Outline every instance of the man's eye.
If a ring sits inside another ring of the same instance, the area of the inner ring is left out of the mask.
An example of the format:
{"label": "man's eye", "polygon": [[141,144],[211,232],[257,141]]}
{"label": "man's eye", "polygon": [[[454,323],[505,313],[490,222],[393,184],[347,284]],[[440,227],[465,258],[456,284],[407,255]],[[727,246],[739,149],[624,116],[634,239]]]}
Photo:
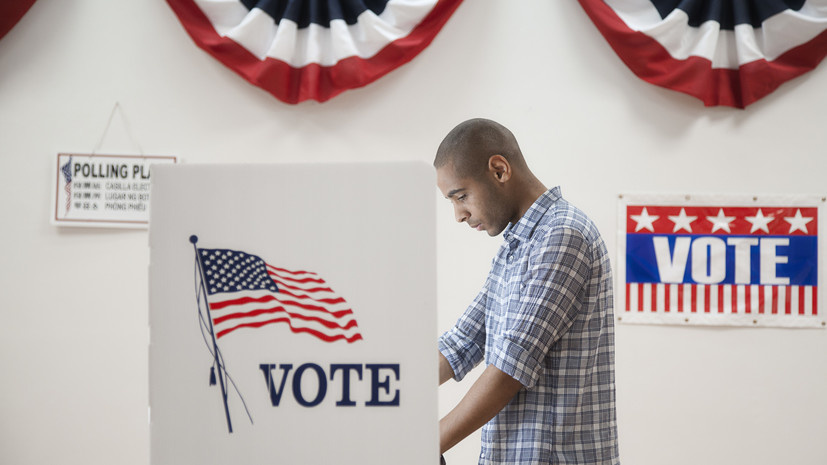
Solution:
{"label": "man's eye", "polygon": [[464,201],[466,199],[467,195],[464,194],[457,197],[458,202],[459,201]]}

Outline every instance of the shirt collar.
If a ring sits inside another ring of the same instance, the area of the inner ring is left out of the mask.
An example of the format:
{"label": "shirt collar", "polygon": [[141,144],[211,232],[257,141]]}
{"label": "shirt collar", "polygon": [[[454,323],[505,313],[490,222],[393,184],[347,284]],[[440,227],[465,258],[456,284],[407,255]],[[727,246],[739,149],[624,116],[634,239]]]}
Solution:
{"label": "shirt collar", "polygon": [[530,208],[526,212],[517,223],[509,223],[503,233],[504,239],[508,242],[512,242],[513,240],[524,241],[528,240],[540,220],[545,214],[558,200],[562,198],[560,187],[558,186],[547,191],[537,198]]}

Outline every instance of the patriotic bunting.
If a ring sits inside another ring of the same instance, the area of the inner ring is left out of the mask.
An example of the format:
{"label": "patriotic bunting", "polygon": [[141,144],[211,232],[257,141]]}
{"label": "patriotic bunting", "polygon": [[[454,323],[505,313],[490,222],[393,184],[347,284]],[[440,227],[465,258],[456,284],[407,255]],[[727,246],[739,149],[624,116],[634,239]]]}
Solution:
{"label": "patriotic bunting", "polygon": [[703,101],[706,106],[727,106],[744,108],[772,92],[783,83],[815,68],[827,53],[827,0],[749,0],[727,1],[689,0],[579,0],[580,4],[621,59],[639,77],[649,83],[688,94]]}
{"label": "patriotic bunting", "polygon": [[824,199],[812,198],[799,201],[784,199],[718,199],[693,196],[670,198],[666,197],[624,196],[620,208],[620,284],[618,288],[621,322],[804,327],[826,327],[820,288],[824,289],[820,273],[820,230],[823,226]]}
{"label": "patriotic bunting", "polygon": [[33,4],[35,0],[4,0],[0,2],[0,38],[4,37],[23,16]]}
{"label": "patriotic bunting", "polygon": [[196,44],[251,83],[264,89],[282,101],[293,104],[307,100],[325,101],[346,90],[365,86],[412,59],[429,44],[458,6],[462,0],[285,0],[281,1],[253,0],[166,0]]}

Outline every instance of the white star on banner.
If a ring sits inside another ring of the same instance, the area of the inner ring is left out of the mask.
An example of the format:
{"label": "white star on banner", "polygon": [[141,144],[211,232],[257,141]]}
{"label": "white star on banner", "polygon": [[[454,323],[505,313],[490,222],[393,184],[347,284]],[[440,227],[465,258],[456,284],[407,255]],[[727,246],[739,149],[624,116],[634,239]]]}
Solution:
{"label": "white star on banner", "polygon": [[758,230],[762,230],[767,233],[769,233],[768,224],[776,219],[774,216],[764,216],[761,209],[759,209],[755,216],[748,216],[744,218],[753,225],[751,226],[750,234]]}
{"label": "white star on banner", "polygon": [[719,209],[719,213],[716,217],[708,216],[705,218],[713,224],[712,233],[720,229],[724,230],[728,233],[731,233],[730,224],[735,218],[734,216],[732,217],[725,216],[723,209]]}
{"label": "white star on banner", "polygon": [[790,228],[789,233],[800,230],[806,234],[808,233],[807,224],[814,219],[811,217],[802,217],[800,209],[798,209],[794,217],[784,217],[784,220],[790,224]]}
{"label": "white star on banner", "polygon": [[682,208],[678,216],[668,216],[669,220],[674,223],[674,227],[673,232],[677,232],[681,229],[685,229],[689,232],[692,232],[691,223],[698,218],[695,216],[687,216],[684,208]]}
{"label": "white star on banner", "polygon": [[653,221],[654,222],[660,217],[655,215],[650,215],[647,211],[646,207],[644,207],[640,215],[631,215],[631,217],[637,224],[634,232],[640,231],[642,229],[647,229],[654,233]]}

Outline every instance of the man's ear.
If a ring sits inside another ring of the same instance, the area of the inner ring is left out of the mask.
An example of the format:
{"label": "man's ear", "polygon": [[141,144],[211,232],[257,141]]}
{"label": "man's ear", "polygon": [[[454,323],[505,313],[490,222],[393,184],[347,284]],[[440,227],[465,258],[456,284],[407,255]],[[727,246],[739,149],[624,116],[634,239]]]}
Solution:
{"label": "man's ear", "polygon": [[488,163],[488,167],[489,171],[497,182],[503,183],[509,180],[512,174],[512,169],[509,162],[501,155],[497,154],[490,157]]}

